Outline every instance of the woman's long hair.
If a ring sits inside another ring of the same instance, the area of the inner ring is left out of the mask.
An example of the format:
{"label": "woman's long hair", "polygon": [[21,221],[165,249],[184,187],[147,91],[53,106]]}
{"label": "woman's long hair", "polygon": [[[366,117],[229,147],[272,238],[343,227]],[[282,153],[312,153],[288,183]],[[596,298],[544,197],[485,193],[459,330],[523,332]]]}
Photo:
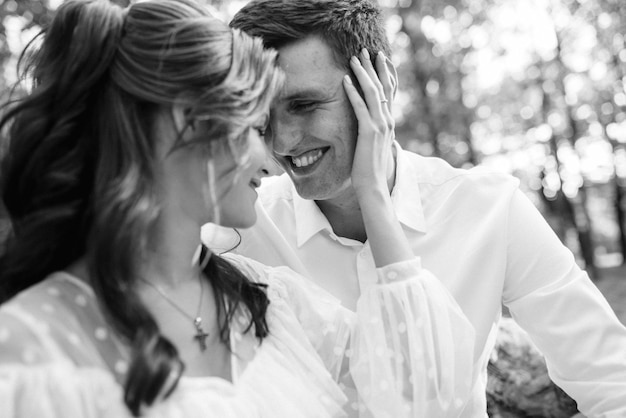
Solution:
{"label": "woman's long hair", "polygon": [[[159,107],[183,105],[190,123],[200,118],[207,130],[197,142],[241,137],[265,110],[281,82],[281,74],[276,68],[274,52],[264,51],[261,42],[229,28],[191,0],[166,0],[138,3],[125,10],[105,0],[69,0],[60,6],[49,28],[42,33],[43,41],[34,40],[21,57],[23,79],[33,80],[29,95],[7,106],[0,128],[8,132],[9,148],[2,165],[2,196],[12,222],[12,232],[0,261],[0,303],[85,255],[92,284],[107,317],[132,348],[132,358],[125,386],[125,402],[136,416],[142,405],[150,405],[162,393],[169,393],[173,387],[166,384],[172,373],[183,373],[176,347],[159,333],[157,324],[135,292],[138,260],[142,259],[160,210],[155,186],[156,146],[152,130]],[[215,291],[218,308],[222,310],[220,336],[225,342],[228,337],[228,321],[241,304],[251,313],[250,327],[260,339],[268,333],[264,315],[269,302],[263,290],[223,259],[214,254],[204,271]]]}

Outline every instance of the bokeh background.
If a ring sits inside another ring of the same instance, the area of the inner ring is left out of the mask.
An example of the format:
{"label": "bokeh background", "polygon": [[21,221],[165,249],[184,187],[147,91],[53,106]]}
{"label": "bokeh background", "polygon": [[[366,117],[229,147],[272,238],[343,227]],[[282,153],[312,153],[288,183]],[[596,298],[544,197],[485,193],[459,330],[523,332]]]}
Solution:
{"label": "bokeh background", "polygon": [[[616,0],[378,0],[386,12],[388,34],[393,44],[393,59],[400,72],[400,91],[394,103],[398,139],[404,147],[424,155],[440,156],[459,168],[480,164],[515,175],[520,179],[522,188],[539,208],[559,236],[576,255],[579,262],[596,280],[601,277],[605,268],[623,265],[626,256],[626,1]],[[16,80],[16,61],[22,48],[50,19],[54,11],[63,0],[0,0],[0,95],[3,100]],[[247,1],[203,0],[227,20]]]}
{"label": "bokeh background", "polygon": [[[387,29],[394,51],[392,58],[399,70],[400,90],[394,102],[398,139],[405,148],[421,154],[441,157],[455,166],[468,168],[479,164],[517,176],[521,186],[606,296],[620,318],[626,321],[626,0],[378,0],[385,11]],[[490,416],[571,416],[571,405],[547,411],[534,410],[526,403],[533,395],[524,396],[515,406],[507,405],[514,393],[536,390],[545,394],[545,366],[540,366],[528,347],[505,342],[504,351],[490,363],[490,384],[503,384],[489,389]],[[16,62],[22,48],[49,20],[62,0],[0,0],[0,100],[5,101],[16,80]],[[248,1],[198,0],[211,6],[226,21]],[[539,406],[547,407],[563,399],[557,390],[552,399],[537,397]],[[0,205],[0,240],[8,230],[8,223]],[[129,0],[111,0],[125,6]]]}

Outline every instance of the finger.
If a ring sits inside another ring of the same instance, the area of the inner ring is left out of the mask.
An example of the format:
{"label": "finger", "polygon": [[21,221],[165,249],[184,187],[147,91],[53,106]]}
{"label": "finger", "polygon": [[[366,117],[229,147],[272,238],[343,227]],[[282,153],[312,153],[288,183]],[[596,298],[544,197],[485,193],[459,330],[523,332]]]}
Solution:
{"label": "finger", "polygon": [[391,75],[389,68],[387,64],[387,59],[382,51],[379,51],[376,58],[376,67],[378,75],[382,88],[383,93],[382,97],[388,101],[386,104],[386,108],[391,112],[391,100],[393,97],[393,90],[394,88]]}
{"label": "finger", "polygon": [[374,84],[378,90],[379,96],[382,99],[387,98],[385,97],[383,87],[379,79],[379,76],[374,68],[374,65],[370,57],[369,52],[365,47],[361,52],[360,60],[363,67],[366,71]]}
{"label": "finger", "polygon": [[357,118],[359,129],[359,133],[363,133],[363,129],[370,125],[365,122],[371,120],[370,112],[366,104],[361,96],[358,92],[349,75],[345,75],[343,81],[344,89],[349,100],[351,104],[355,114]]}
{"label": "finger", "polygon": [[381,99],[379,89],[375,84],[371,77],[361,63],[357,57],[353,56],[350,61],[351,68],[362,89],[365,102],[371,113],[373,118],[381,121],[385,120],[382,108]]}

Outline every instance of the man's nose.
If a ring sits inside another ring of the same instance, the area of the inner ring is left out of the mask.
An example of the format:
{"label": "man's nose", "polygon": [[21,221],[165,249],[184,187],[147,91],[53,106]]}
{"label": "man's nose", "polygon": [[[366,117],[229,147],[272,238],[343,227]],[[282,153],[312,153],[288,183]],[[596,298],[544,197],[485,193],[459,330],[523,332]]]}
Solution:
{"label": "man's nose", "polygon": [[274,154],[285,156],[286,155],[291,155],[303,138],[303,131],[297,117],[292,117],[281,115],[273,118],[271,125],[271,143]]}

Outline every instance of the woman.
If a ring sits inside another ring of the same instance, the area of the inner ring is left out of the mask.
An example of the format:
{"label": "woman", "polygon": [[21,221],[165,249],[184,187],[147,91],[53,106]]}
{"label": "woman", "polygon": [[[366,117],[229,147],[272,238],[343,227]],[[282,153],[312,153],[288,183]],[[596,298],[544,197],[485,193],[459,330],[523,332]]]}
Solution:
{"label": "woman", "polygon": [[[61,5],[39,49],[27,50],[25,74],[34,81],[29,95],[9,108],[0,125],[9,130],[10,146],[3,164],[3,196],[14,229],[0,262],[0,404],[9,417],[116,417],[145,415],[158,417],[341,416],[343,407],[376,410],[377,402],[389,401],[384,412],[396,416],[432,411],[435,406],[452,412],[455,392],[468,389],[435,363],[471,359],[450,347],[459,342],[471,347],[471,329],[450,297],[398,244],[377,252],[386,266],[380,269],[382,285],[365,295],[357,314],[344,310],[337,301],[285,269],[271,269],[237,256],[221,257],[200,245],[200,226],[208,221],[229,227],[247,227],[255,221],[254,203],[266,153],[262,141],[271,99],[282,83],[274,52],[264,51],[260,42],[231,29],[190,0],[141,1],[125,10],[104,0],[70,0]],[[355,64],[355,72],[369,103],[379,104],[376,78],[370,64]],[[337,380],[348,375],[365,400],[350,406]],[[373,123],[353,85],[344,85],[362,125]],[[427,320],[423,328],[409,327],[397,334],[388,332],[391,321]],[[378,225],[378,244],[394,237]],[[376,153],[372,140],[360,152]]]}

